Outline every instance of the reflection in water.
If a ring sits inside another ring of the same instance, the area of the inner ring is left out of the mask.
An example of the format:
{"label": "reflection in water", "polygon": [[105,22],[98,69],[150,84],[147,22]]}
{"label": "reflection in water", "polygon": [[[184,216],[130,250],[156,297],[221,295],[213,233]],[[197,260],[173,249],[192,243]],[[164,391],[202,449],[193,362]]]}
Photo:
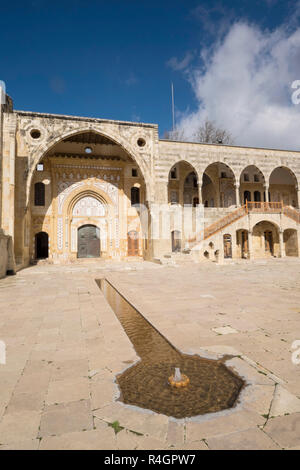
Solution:
{"label": "reflection in water", "polygon": [[[210,412],[215,412],[233,406],[243,384],[242,380],[231,372],[221,361],[210,360],[194,356],[184,355],[175,348],[135,309],[120,295],[107,280],[97,281],[134,347],[141,360],[116,378],[121,390],[121,400],[125,403],[135,405],[178,418],[193,416]],[[183,389],[172,388],[168,382],[168,377],[174,373],[175,367],[180,367],[181,372],[187,375],[190,379],[189,385]]]}

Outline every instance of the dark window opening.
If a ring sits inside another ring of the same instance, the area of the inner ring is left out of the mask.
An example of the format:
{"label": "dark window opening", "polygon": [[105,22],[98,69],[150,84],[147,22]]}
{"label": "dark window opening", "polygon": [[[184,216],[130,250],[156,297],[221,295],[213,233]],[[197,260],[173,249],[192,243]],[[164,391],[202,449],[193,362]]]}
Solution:
{"label": "dark window opening", "polygon": [[171,179],[176,179],[177,177],[177,169],[175,168],[174,167],[171,171]]}
{"label": "dark window opening", "polygon": [[40,138],[41,134],[41,132],[39,130],[35,129],[33,129],[30,133],[30,134],[33,139],[37,139]]}
{"label": "dark window opening", "polygon": [[39,182],[35,184],[34,189],[34,200],[35,206],[45,206],[45,186],[43,183]]}
{"label": "dark window opening", "polygon": [[140,147],[144,147],[146,145],[146,141],[142,138],[139,138],[137,141],[138,146]]}
{"label": "dark window opening", "polygon": [[133,168],[132,171],[132,177],[137,177],[138,175],[138,173],[137,169]]}
{"label": "dark window opening", "polygon": [[261,193],[259,191],[255,191],[254,194],[254,201],[256,202],[260,202],[261,200]]}
{"label": "dark window opening", "polygon": [[131,188],[131,205],[139,204],[140,202],[140,189],[136,187],[132,187],[134,188]]}

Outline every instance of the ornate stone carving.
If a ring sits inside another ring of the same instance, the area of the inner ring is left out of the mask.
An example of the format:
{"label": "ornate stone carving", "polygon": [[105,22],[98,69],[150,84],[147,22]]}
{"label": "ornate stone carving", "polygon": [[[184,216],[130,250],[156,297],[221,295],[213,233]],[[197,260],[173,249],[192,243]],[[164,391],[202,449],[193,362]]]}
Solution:
{"label": "ornate stone carving", "polygon": [[81,217],[92,216],[100,217],[105,215],[105,208],[103,204],[98,200],[95,198],[88,196],[81,198],[75,205],[73,209],[73,216],[77,216]]}
{"label": "ornate stone carving", "polygon": [[59,217],[57,220],[57,242],[58,250],[61,251],[63,247],[63,222],[62,217]]}

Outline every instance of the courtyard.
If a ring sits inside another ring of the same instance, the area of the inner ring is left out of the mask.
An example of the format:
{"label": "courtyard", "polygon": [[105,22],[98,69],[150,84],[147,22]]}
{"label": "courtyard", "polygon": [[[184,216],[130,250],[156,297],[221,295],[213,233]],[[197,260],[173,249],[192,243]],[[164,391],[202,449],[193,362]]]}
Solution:
{"label": "courtyard", "polygon": [[[300,449],[300,365],[293,361],[293,343],[300,338],[299,320],[300,310],[300,258],[289,258],[217,263],[188,264],[165,266],[148,262],[86,261],[60,266],[45,263],[30,267],[0,281],[0,339],[6,343],[6,364],[0,364],[0,449],[186,449],[195,450],[224,449]],[[105,277],[174,346],[184,353],[213,358],[228,356],[227,365],[245,379],[246,384],[235,406],[225,411],[179,420],[143,409],[126,405],[118,401],[119,391],[114,377],[139,359],[128,337],[95,281]]]}

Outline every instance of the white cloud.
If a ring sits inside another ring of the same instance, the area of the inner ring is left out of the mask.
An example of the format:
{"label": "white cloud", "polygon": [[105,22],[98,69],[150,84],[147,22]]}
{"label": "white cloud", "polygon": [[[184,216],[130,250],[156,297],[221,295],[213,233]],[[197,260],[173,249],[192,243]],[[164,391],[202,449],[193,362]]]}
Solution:
{"label": "white cloud", "polygon": [[197,101],[197,110],[192,113],[188,111],[180,115],[178,127],[184,129],[187,139],[191,137],[198,124],[206,119],[215,121],[219,127],[223,127],[231,133],[237,145],[293,149],[300,150],[300,107],[293,104],[291,98],[293,91],[291,87],[294,80],[300,80],[300,28],[291,30],[287,25],[272,31],[263,31],[257,27],[243,22],[233,24],[222,40],[217,40],[212,48],[202,50],[201,55],[202,63],[200,68],[189,70],[189,79],[192,85]]}
{"label": "white cloud", "polygon": [[178,58],[174,57],[170,58],[167,62],[166,65],[176,71],[182,71],[186,69],[192,60],[193,58],[193,53],[189,51],[188,51],[182,60],[178,60]]}

